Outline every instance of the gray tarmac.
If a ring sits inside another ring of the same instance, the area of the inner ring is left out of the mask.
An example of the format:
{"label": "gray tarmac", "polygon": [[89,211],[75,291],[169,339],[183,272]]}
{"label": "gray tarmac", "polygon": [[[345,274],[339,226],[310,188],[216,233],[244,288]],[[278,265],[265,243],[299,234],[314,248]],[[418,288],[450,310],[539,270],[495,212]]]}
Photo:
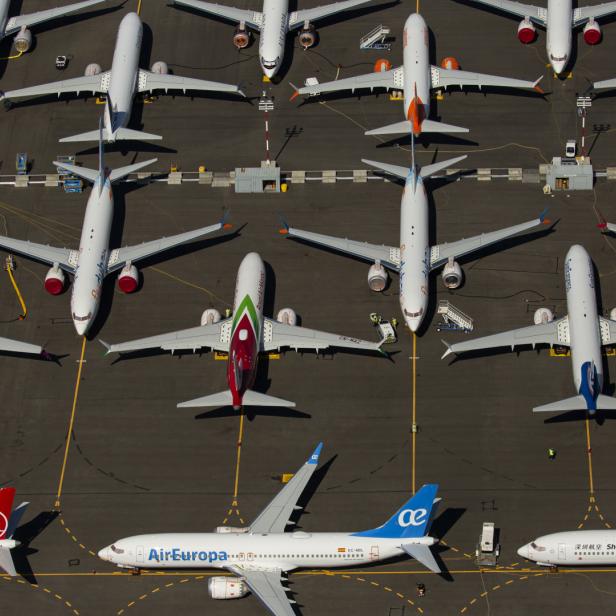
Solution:
{"label": "gray tarmac", "polygon": [[[386,182],[291,185],[287,194],[256,196],[191,184],[118,186],[113,245],[137,242],[215,222],[227,207],[235,230],[143,264],[143,286],[134,296],[120,294],[111,276],[78,380],[81,345],[69,318],[69,292],[53,298],[41,288],[47,268],[18,256],[16,278],[28,310],[25,321],[7,274],[0,275],[0,335],[37,343],[61,357],[57,363],[2,355],[0,483],[17,487],[17,498],[32,502],[20,532],[27,545],[15,553],[21,579],[0,578],[0,612],[36,614],[263,614],[255,598],[218,603],[207,596],[208,572],[122,575],[94,555],[103,546],[125,535],[163,531],[208,531],[221,524],[247,525],[281,487],[279,475],[296,471],[319,441],[324,441],[324,470],[299,524],[307,531],[359,530],[380,524],[423,482],[438,482],[443,500],[433,532],[442,539],[439,554],[451,575],[439,578],[409,559],[356,570],[299,572],[290,578],[303,614],[405,615],[480,614],[486,615],[612,613],[616,608],[612,587],[616,569],[547,572],[517,557],[516,548],[539,535],[562,530],[611,527],[616,511],[613,477],[613,420],[545,421],[531,413],[532,406],[574,395],[569,361],[542,349],[441,361],[442,338],[453,342],[464,335],[437,331],[436,301],[446,298],[475,319],[476,336],[530,324],[534,310],[543,305],[565,314],[562,264],[569,245],[582,242],[596,263],[602,312],[615,307],[616,240],[599,235],[597,211],[616,221],[615,184],[599,179],[593,193],[543,195],[538,184],[464,179],[447,184],[432,183],[433,240],[447,241],[531,219],[548,206],[554,230],[511,241],[504,251],[490,250],[464,261],[465,285],[450,293],[434,275],[429,321],[415,343],[403,328],[392,359],[338,353],[321,357],[288,353],[262,362],[257,389],[297,402],[297,410],[249,415],[244,423],[236,503],[234,497],[240,421],[237,413],[175,408],[178,402],[225,389],[225,363],[208,354],[172,357],[164,353],[113,361],[96,339],[116,342],[196,325],[205,307],[227,308],[232,303],[236,270],[246,252],[258,250],[268,264],[267,315],[291,305],[308,327],[366,338],[375,337],[368,316],[372,311],[398,318],[397,278],[380,296],[368,291],[367,264],[285,239],[277,233],[279,212],[296,227],[389,244],[398,242],[400,186]],[[270,121],[271,150],[284,170],[358,169],[362,156],[404,165],[410,157],[408,140],[399,148],[364,136],[362,130],[402,120],[402,105],[383,94],[329,98],[325,104],[290,102],[291,86],[314,74],[323,79],[362,73],[383,55],[395,65],[401,60],[400,30],[414,3],[388,4],[321,28],[318,47],[303,53],[294,41],[280,85],[262,85],[255,43],[240,55],[230,43],[234,27],[150,0],[143,0],[142,15],[146,26],[143,67],[163,58],[179,74],[242,84],[250,98],[265,90],[276,98]],[[535,167],[563,151],[565,139],[576,135],[575,96],[592,80],[615,76],[616,25],[605,25],[603,43],[590,49],[579,35],[573,78],[554,80],[545,65],[545,32],[528,48],[515,38],[517,22],[460,3],[435,0],[420,7],[434,34],[435,60],[454,54],[466,69],[542,80],[549,97],[453,92],[436,104],[443,121],[472,128],[466,140],[443,138],[418,144],[420,162],[468,153],[467,167]],[[264,149],[263,118],[253,103],[210,97],[160,96],[153,104],[137,105],[131,127],[165,135],[162,144],[113,145],[106,161],[111,167],[157,155],[155,169],[220,170],[259,163]],[[30,54],[0,65],[3,90],[80,75],[90,61],[109,68],[118,22],[137,2],[129,0],[121,9],[103,11],[93,20],[70,19],[60,28],[35,29],[36,47]],[[56,155],[75,153],[75,145],[57,143],[58,138],[95,128],[101,108],[92,99],[47,99],[0,110],[0,174],[12,174],[16,151],[28,151],[36,174],[48,172]],[[68,195],[57,189],[0,187],[0,229],[15,237],[77,247],[86,195]],[[613,165],[615,110],[611,97],[595,100],[588,123],[609,129],[596,137],[591,156],[599,169]],[[479,570],[472,556],[484,520],[496,522],[503,550],[497,569]],[[380,22],[390,26],[396,37],[391,52],[360,52],[358,39]],[[62,464],[77,382],[79,387],[67,462]],[[83,165],[96,167],[95,147],[76,151]],[[65,73],[56,72],[53,58],[61,53],[73,56]],[[608,393],[616,379],[613,360],[607,358]],[[414,407],[418,428],[413,456],[411,428]],[[44,8],[44,1],[27,0],[23,10]],[[425,582],[428,595],[418,600],[415,584]],[[587,428],[592,450],[592,472],[588,466]],[[558,450],[554,462],[546,458],[549,446]]]}

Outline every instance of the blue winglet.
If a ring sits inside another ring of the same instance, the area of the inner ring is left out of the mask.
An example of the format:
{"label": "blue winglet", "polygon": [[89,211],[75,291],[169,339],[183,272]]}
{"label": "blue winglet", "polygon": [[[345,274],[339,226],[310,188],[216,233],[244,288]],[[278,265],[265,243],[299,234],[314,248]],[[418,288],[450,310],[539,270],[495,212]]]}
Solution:
{"label": "blue winglet", "polygon": [[320,454],[323,447],[323,443],[321,442],[320,442],[306,463],[314,465],[318,464]]}
{"label": "blue winglet", "polygon": [[230,212],[229,209],[225,208],[223,211],[223,214],[219,222],[220,225],[224,227],[225,224],[227,224]]}
{"label": "blue winglet", "polygon": [[545,208],[541,213],[539,216],[539,219],[541,223],[543,223],[547,215],[549,208]]}
{"label": "blue winglet", "polygon": [[281,226],[282,226],[281,233],[282,234],[286,234],[284,233],[289,231],[289,226],[287,222],[280,212],[279,214],[278,212],[278,216]]}

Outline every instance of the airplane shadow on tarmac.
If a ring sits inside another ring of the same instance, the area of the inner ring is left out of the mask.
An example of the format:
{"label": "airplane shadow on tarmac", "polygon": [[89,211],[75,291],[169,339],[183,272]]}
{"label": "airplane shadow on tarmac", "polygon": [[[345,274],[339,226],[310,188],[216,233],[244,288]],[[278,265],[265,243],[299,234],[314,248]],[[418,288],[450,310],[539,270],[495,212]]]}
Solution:
{"label": "airplane shadow on tarmac", "polygon": [[12,549],[11,551],[16,571],[21,575],[31,584],[37,584],[36,578],[29,564],[28,557],[38,552],[38,550],[30,547],[31,542],[46,529],[59,515],[60,511],[43,511],[30,521],[18,527],[14,535],[14,539],[20,542],[20,545]]}

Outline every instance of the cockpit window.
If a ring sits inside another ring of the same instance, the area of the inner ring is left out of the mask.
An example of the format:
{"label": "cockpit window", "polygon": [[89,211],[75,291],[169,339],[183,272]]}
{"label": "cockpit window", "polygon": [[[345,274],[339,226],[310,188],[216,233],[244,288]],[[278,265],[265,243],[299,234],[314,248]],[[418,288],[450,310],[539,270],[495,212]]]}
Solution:
{"label": "cockpit window", "polygon": [[112,544],[110,547],[110,548],[114,553],[119,554],[123,554],[124,552],[124,550],[120,548],[119,548]]}
{"label": "cockpit window", "polygon": [[532,549],[536,551],[541,552],[546,550],[546,548],[542,546],[540,546],[534,542],[533,542],[530,544]]}
{"label": "cockpit window", "polygon": [[556,56],[552,54],[550,54],[550,56],[551,60],[556,61],[565,61],[567,60],[567,56],[565,55],[561,57]]}
{"label": "cockpit window", "polygon": [[271,68],[276,68],[278,61],[278,59],[274,60],[267,60],[263,59],[263,64],[264,68],[273,69]]}
{"label": "cockpit window", "polygon": [[82,317],[78,316],[74,313],[72,314],[74,320],[77,321],[86,321],[92,318],[92,314],[90,311],[87,315]]}

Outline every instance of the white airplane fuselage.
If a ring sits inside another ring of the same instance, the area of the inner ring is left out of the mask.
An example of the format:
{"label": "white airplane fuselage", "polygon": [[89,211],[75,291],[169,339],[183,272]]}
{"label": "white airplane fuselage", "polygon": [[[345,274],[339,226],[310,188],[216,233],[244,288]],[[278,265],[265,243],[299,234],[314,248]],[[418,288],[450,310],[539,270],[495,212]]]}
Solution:
{"label": "white airplane fuselage", "polygon": [[109,251],[109,241],[113,217],[114,203],[111,185],[107,177],[103,187],[99,194],[100,179],[95,183],[87,203],[79,247],[79,254],[77,264],[75,268],[71,297],[71,314],[77,334],[83,335],[87,332],[99,309],[102,286],[107,270]]}
{"label": "white airplane fuselage", "polygon": [[401,200],[400,229],[400,258],[399,281],[400,292],[399,296],[402,313],[407,326],[414,332],[418,329],[422,322],[426,312],[428,302],[429,266],[429,222],[428,199],[424,184],[420,177],[413,178],[412,171],[407,178]]}
{"label": "white airplane fuselage", "polygon": [[585,530],[562,532],[542,536],[518,549],[517,553],[524,558],[534,561],[538,564],[543,566],[602,565],[616,565],[616,530]]}
{"label": "white airplane fuselage", "polygon": [[423,120],[429,117],[430,111],[431,69],[429,54],[429,33],[427,24],[421,15],[414,13],[409,16],[404,24],[403,35],[404,109],[406,119],[413,123],[413,131],[416,135],[420,133]]}
{"label": "white airplane fuselage", "polygon": [[[350,533],[308,533],[300,531],[289,533],[257,534],[241,533],[171,533],[140,535],[122,539],[98,552],[100,558],[124,568],[146,568],[167,569],[190,568],[211,568],[220,569],[231,566],[281,570],[288,571],[299,568],[328,567],[346,567],[380,561],[404,554],[400,538],[357,537]],[[413,538],[412,543],[432,545],[436,542],[430,537]]]}
{"label": "white airplane fuselage", "polygon": [[572,0],[548,0],[546,32],[546,49],[549,61],[555,73],[559,74],[563,72],[571,57],[572,43],[573,13]]}
{"label": "white airplane fuselage", "polygon": [[110,74],[110,83],[107,95],[107,103],[105,107],[104,122],[108,137],[108,141],[115,141],[115,134],[118,129],[126,127],[130,119],[133,101],[137,88],[139,69],[139,62],[143,31],[142,23],[137,13],[128,13],[121,21],[118,31]]}
{"label": "white airplane fuselage", "polygon": [[567,252],[564,269],[570,341],[572,371],[576,390],[585,397],[590,411],[594,412],[596,398],[603,388],[603,367],[601,351],[601,338],[596,299],[596,294],[593,264],[586,250],[581,245],[574,245]]}
{"label": "white airplane fuselage", "polygon": [[286,38],[288,30],[288,0],[264,0],[262,15],[263,15],[263,21],[261,28],[259,43],[259,56],[262,69],[265,75],[270,79],[275,76],[283,61]]}

